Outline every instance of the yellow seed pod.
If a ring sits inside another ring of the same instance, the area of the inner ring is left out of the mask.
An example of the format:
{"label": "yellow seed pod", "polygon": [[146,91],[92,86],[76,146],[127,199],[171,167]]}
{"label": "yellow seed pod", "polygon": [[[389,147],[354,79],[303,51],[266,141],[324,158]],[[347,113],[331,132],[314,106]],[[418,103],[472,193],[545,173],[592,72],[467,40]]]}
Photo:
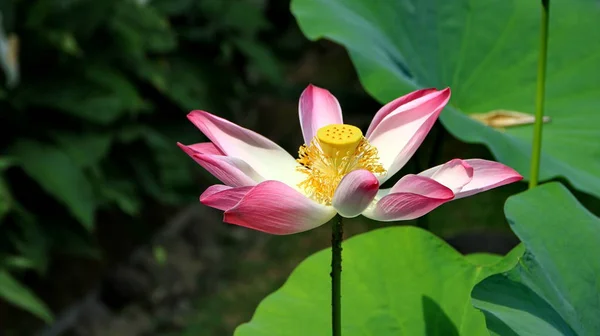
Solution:
{"label": "yellow seed pod", "polygon": [[357,127],[351,125],[339,124],[333,124],[320,128],[317,132],[317,139],[325,155],[334,158],[346,156],[346,155],[355,151],[360,142],[363,137],[361,130]]}

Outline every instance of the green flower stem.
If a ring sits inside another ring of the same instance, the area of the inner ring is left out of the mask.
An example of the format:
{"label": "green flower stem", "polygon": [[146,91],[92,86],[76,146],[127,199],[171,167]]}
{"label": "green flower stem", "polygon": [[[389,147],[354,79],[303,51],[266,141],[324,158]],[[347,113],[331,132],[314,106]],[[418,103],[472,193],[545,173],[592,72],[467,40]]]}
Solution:
{"label": "green flower stem", "polygon": [[542,141],[542,134],[544,110],[545,88],[546,65],[547,57],[548,33],[549,10],[550,0],[541,0],[542,4],[541,32],[540,39],[540,51],[538,65],[537,87],[536,98],[536,110],[534,130],[534,134],[531,164],[529,188],[535,187],[538,183],[540,164]]}
{"label": "green flower stem", "polygon": [[342,251],[343,229],[342,217],[338,214],[334,220],[332,228],[332,259],[331,266],[332,292],[332,336],[341,336],[341,291]]}

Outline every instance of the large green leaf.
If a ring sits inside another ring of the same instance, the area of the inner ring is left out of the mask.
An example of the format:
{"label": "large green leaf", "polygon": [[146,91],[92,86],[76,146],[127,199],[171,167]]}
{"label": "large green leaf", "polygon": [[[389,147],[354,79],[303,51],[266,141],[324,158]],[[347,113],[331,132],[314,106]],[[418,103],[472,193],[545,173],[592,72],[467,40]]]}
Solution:
{"label": "large green leaf", "polygon": [[[325,37],[340,43],[347,48],[366,90],[383,103],[420,87],[451,87],[453,94],[450,105],[441,116],[442,122],[453,135],[466,142],[486,144],[500,161],[513,167],[528,179],[532,132],[532,125],[496,130],[473,120],[467,115],[501,109],[533,113],[536,79],[536,66],[539,43],[540,1],[505,0],[457,1],[415,0],[394,1],[372,0],[293,0],[292,9],[305,35],[312,39]],[[546,114],[553,119],[544,128],[541,179],[563,176],[579,189],[600,197],[600,160],[596,159],[600,148],[600,114],[596,112],[600,104],[600,49],[600,6],[593,0],[552,0],[550,31],[547,83]]]}
{"label": "large green leaf", "polygon": [[6,271],[0,268],[0,297],[13,304],[33,314],[46,322],[52,322],[53,318],[51,313],[45,304],[28,289],[21,284]]}
{"label": "large green leaf", "polygon": [[[436,236],[419,228],[407,226],[380,229],[348,239],[343,245],[342,298],[342,313],[343,335],[466,335],[470,336],[487,335],[483,315],[471,306],[469,294],[474,284],[489,275],[511,268],[522,251],[517,248],[502,260],[494,262],[489,255],[465,258]],[[239,327],[235,332],[235,336],[274,335],[283,336],[326,335],[330,333],[330,250],[324,250],[310,257],[299,265],[282,288],[265,299],[259,306],[251,321]],[[490,266],[477,266],[482,262]]]}
{"label": "large green leaf", "polygon": [[515,268],[504,274],[493,275],[476,286],[472,293],[474,305],[485,312],[488,326],[491,331],[501,335],[574,335],[585,336],[600,335],[600,220],[581,206],[565,187],[557,183],[551,183],[512,197],[506,203],[505,211],[513,230],[526,245],[526,253]]}
{"label": "large green leaf", "polygon": [[58,148],[30,140],[20,140],[12,149],[12,154],[18,159],[19,163],[26,173],[32,178],[49,194],[55,197],[67,206],[75,218],[79,220],[87,229],[92,229],[94,222],[94,213],[96,205],[92,187],[88,179],[78,165],[64,152]]}

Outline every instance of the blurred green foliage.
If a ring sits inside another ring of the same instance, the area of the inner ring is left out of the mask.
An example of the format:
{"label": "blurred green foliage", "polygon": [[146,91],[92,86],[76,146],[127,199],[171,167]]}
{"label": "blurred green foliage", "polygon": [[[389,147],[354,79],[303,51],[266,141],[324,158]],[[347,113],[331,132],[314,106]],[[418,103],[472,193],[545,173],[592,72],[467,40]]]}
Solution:
{"label": "blurred green foliage", "polygon": [[97,257],[90,235],[94,230],[99,211],[116,211],[137,217],[149,203],[175,204],[195,199],[197,191],[192,188],[191,161],[176,149],[175,140],[186,142],[182,127],[190,127],[185,121],[185,114],[194,108],[228,111],[231,104],[242,101],[249,95],[248,87],[279,81],[282,76],[280,63],[258,35],[272,29],[264,15],[264,2],[245,0],[220,1],[162,0],[149,1],[133,0],[41,0],[37,1],[7,0],[0,4],[0,62],[4,84],[0,89],[0,279],[17,290],[0,290],[0,296],[49,322],[51,316],[47,308],[16,280],[23,271],[34,271],[44,274],[54,253],[67,252]]}

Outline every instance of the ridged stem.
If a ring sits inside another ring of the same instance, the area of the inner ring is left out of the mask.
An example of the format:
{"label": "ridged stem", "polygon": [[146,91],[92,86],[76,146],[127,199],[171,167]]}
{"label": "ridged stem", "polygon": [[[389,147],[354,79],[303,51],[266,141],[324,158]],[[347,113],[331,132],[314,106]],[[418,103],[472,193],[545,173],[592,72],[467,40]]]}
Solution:
{"label": "ridged stem", "polygon": [[342,217],[338,214],[333,222],[332,231],[332,257],[331,268],[332,292],[331,290],[332,298],[332,336],[341,336],[341,291],[342,251],[343,229]]}

